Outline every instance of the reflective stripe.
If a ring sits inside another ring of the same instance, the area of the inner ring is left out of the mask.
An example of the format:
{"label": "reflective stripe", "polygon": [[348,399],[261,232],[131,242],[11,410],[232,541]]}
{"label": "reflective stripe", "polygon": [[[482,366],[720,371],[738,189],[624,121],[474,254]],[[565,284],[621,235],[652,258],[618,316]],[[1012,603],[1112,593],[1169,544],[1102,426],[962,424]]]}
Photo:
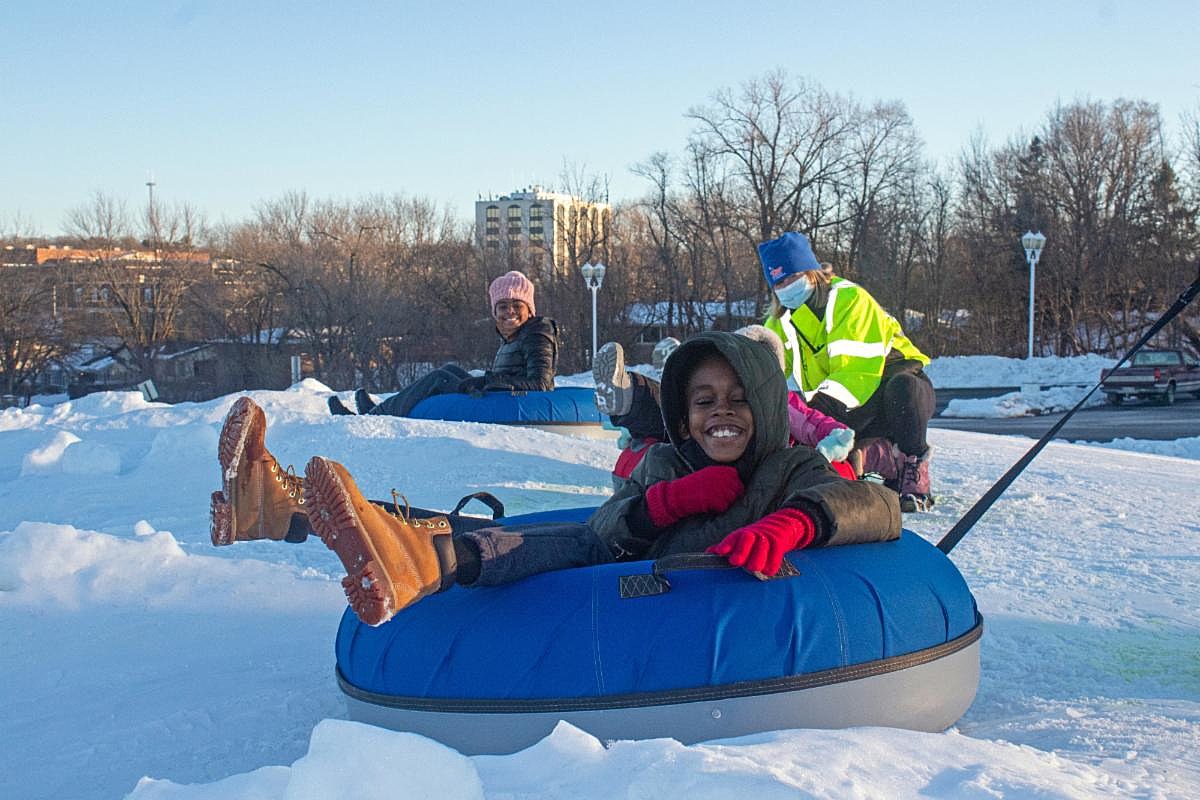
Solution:
{"label": "reflective stripe", "polygon": [[886,357],[891,348],[883,343],[879,342],[862,342],[850,339],[843,339],[829,342],[827,346],[827,352],[830,357],[841,356],[847,356],[863,358],[873,358]]}
{"label": "reflective stripe", "polygon": [[830,378],[826,378],[818,387],[817,391],[825,394],[843,403],[849,409],[857,408],[860,404],[859,400],[844,386],[840,383]]}
{"label": "reflective stripe", "polygon": [[846,279],[842,279],[835,285],[831,285],[829,294],[826,305],[824,323],[827,334],[832,331],[834,326],[836,303],[837,305],[837,294],[841,289],[854,288],[858,288],[857,284],[855,284]]}
{"label": "reflective stripe", "polygon": [[834,324],[837,295],[840,288],[840,284],[831,286],[825,309],[825,316],[824,323],[827,334],[832,331]]}
{"label": "reflective stripe", "polygon": [[792,355],[792,377],[798,387],[803,387],[802,373],[801,369],[802,361],[801,353],[796,331],[792,322],[790,313],[785,313],[780,319],[782,329],[785,335],[786,343]]}

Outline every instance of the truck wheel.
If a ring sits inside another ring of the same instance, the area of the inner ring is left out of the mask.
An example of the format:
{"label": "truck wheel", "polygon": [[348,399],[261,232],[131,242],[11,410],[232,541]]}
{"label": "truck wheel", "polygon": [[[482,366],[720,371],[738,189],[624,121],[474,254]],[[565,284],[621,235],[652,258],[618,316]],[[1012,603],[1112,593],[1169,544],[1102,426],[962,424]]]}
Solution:
{"label": "truck wheel", "polygon": [[1114,406],[1120,406],[1124,400],[1122,395],[1111,393],[1107,393],[1105,396],[1107,403]]}
{"label": "truck wheel", "polygon": [[1176,388],[1174,383],[1168,385],[1167,389],[1163,393],[1161,397],[1161,401],[1163,405],[1172,405],[1175,403],[1176,395]]}

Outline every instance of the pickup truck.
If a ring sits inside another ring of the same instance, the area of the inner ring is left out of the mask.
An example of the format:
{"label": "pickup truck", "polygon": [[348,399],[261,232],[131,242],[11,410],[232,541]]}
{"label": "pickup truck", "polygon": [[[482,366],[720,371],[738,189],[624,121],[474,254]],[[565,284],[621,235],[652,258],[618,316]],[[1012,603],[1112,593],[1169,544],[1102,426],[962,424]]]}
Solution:
{"label": "pickup truck", "polygon": [[1156,399],[1166,405],[1173,404],[1178,393],[1195,393],[1200,397],[1200,364],[1188,361],[1181,350],[1143,350],[1136,353],[1127,365],[1115,370],[1102,369],[1101,378],[1103,382],[1101,388],[1110,404],[1118,405],[1128,398]]}

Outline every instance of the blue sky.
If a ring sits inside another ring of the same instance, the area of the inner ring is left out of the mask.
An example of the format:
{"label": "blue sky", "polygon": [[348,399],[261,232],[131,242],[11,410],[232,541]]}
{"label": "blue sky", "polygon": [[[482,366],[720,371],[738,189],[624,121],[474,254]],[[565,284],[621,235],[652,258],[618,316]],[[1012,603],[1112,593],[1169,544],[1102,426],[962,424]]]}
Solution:
{"label": "blue sky", "polygon": [[60,232],[65,212],[99,190],[142,205],[151,170],[163,202],[193,204],[213,222],[242,220],[259,204],[294,189],[337,200],[393,191],[428,197],[467,217],[478,194],[501,193],[533,183],[555,186],[565,165],[608,176],[613,200],[636,198],[646,187],[628,168],[658,150],[681,154],[691,125],[683,114],[718,90],[779,67],[861,100],[900,100],[908,107],[932,157],[952,159],[976,130],[995,144],[1036,128],[1056,101],[1126,97],[1157,101],[1172,132],[1180,113],[1200,108],[1200,3],[1112,0],[1069,2],[727,2],[651,3],[616,0],[588,3],[275,2],[178,0],[102,3],[9,0],[0,10],[0,235],[24,228],[51,235]]}

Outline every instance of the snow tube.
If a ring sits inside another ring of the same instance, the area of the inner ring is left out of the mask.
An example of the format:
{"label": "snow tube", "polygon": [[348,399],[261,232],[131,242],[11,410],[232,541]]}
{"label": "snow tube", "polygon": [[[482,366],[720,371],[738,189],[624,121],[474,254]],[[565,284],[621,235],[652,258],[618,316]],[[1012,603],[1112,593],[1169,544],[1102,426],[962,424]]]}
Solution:
{"label": "snow tube", "polygon": [[408,417],[421,419],[477,422],[534,427],[558,433],[584,435],[593,438],[616,438],[618,431],[604,427],[602,417],[595,405],[593,389],[583,387],[564,387],[545,392],[487,392],[481,397],[458,393],[440,394],[424,399],[413,408]]}
{"label": "snow tube", "polygon": [[[426,598],[375,629],[362,623],[347,609],[336,639],[337,675],[351,719],[428,736],[469,755],[511,753],[537,743],[562,719],[604,740],[670,737],[688,743],[788,728],[837,728],[867,725],[940,732],[955,723],[972,703],[978,686],[982,619],[962,576],[945,555],[914,533],[905,530],[897,541],[790,552],[793,575],[762,582],[740,570],[714,568],[706,556],[611,564],[546,573],[504,587],[457,588]],[[587,508],[512,517],[505,521],[582,521],[595,509]]]}

